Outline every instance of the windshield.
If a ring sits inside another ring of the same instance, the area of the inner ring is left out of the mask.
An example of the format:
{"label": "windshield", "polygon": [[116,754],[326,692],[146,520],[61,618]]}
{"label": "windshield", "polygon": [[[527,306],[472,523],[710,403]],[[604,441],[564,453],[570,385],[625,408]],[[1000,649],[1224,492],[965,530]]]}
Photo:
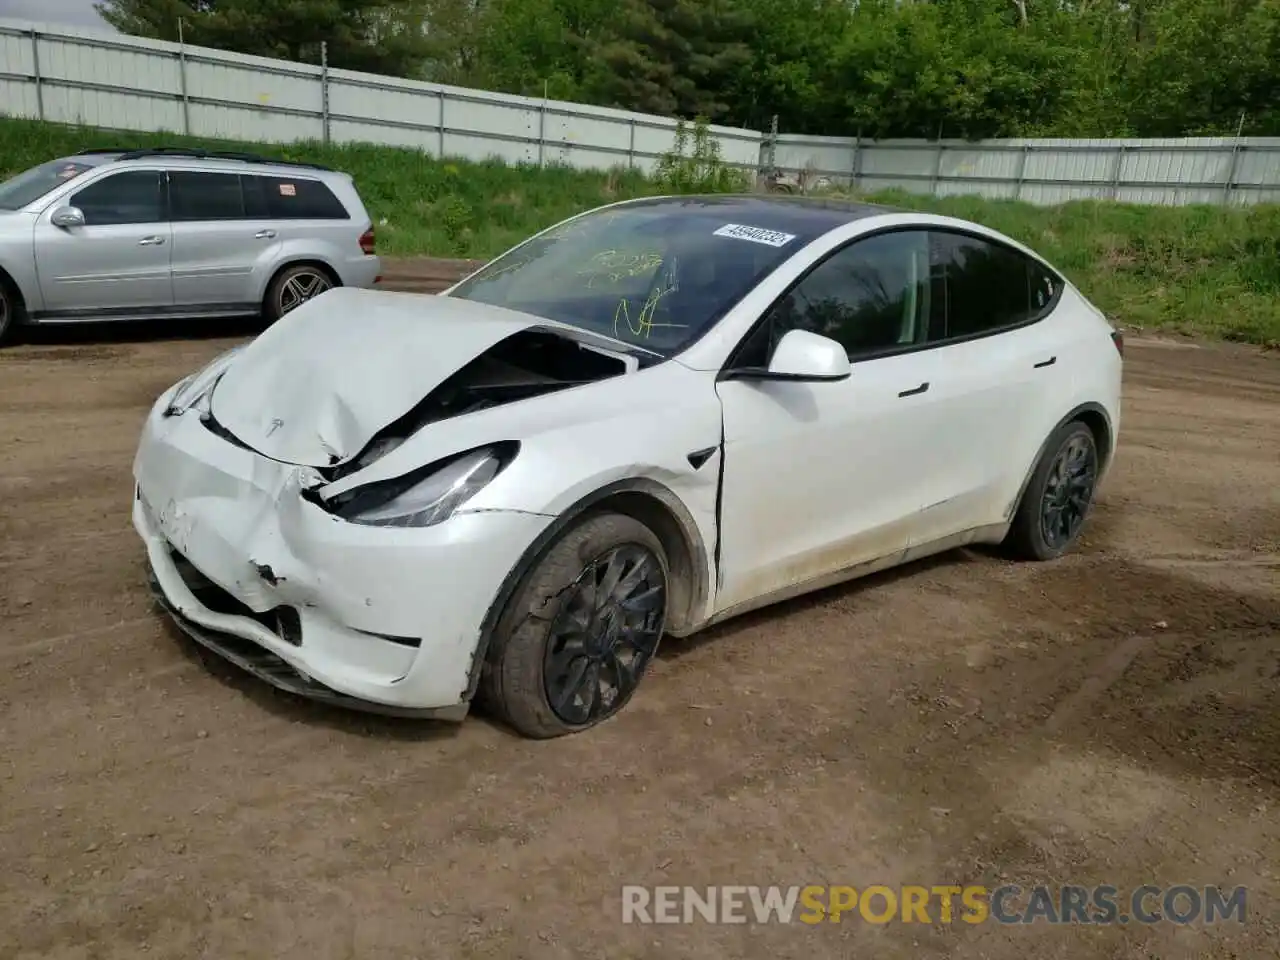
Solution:
{"label": "windshield", "polygon": [[450,295],[523,312],[592,331],[670,357],[701,337],[736,303],[809,239],[790,223],[791,233],[768,223],[727,222],[743,210],[735,204],[693,199],[689,201],[656,201],[600,210],[566,223],[497,259],[460,285]]}
{"label": "windshield", "polygon": [[38,199],[60,185],[92,169],[94,164],[72,159],[51,161],[29,169],[7,180],[0,184],[0,210],[17,210]]}

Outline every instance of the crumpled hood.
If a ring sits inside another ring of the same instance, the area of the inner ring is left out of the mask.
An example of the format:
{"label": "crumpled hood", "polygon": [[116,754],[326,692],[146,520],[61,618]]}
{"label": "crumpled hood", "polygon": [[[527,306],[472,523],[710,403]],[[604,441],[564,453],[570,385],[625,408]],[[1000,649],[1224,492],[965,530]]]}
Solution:
{"label": "crumpled hood", "polygon": [[274,460],[317,467],[339,464],[357,456],[377,432],[410,410],[450,375],[507,337],[533,327],[557,327],[554,323],[506,309],[443,296],[335,288],[293,310],[239,352],[215,388],[210,409],[217,422],[245,445]]}

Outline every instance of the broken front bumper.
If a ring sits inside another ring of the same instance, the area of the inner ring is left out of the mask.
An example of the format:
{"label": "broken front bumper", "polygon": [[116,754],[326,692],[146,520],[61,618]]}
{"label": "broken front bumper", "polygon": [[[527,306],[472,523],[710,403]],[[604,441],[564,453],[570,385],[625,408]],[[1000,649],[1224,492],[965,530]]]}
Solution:
{"label": "broken front bumper", "polygon": [[386,713],[458,719],[465,715],[482,624],[507,575],[552,518],[517,512],[462,513],[434,527],[415,529],[367,527],[341,521],[300,496],[310,471],[266,459],[214,435],[193,413],[164,418],[162,397],[147,420],[135,462],[134,526],[146,545],[155,591],[183,630],[208,649],[278,687],[329,703]]}

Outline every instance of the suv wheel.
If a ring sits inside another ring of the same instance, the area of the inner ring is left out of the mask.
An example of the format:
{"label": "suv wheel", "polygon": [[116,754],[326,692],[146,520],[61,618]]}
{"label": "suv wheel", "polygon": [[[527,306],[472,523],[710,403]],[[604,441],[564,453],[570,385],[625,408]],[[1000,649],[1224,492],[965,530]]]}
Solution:
{"label": "suv wheel", "polygon": [[283,269],[276,277],[268,290],[264,307],[264,314],[269,321],[273,322],[309,300],[332,288],[335,284],[326,271],[318,266],[304,264]]}
{"label": "suv wheel", "polygon": [[18,326],[19,312],[18,299],[4,277],[0,274],[0,346],[9,343],[13,340]]}

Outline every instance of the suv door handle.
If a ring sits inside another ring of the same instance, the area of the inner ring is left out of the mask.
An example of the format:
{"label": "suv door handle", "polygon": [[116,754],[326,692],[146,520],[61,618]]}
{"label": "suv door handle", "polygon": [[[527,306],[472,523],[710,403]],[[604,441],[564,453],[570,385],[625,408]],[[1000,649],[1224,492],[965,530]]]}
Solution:
{"label": "suv door handle", "polygon": [[1054,365],[1057,359],[1055,355],[1044,361],[1034,364],[1035,369],[1045,368]]}
{"label": "suv door handle", "polygon": [[166,240],[161,236],[152,236],[141,239],[138,243],[138,245],[142,246],[163,244]]}
{"label": "suv door handle", "polygon": [[264,229],[255,234],[255,239],[269,239],[277,237],[276,231],[268,229]]}
{"label": "suv door handle", "polygon": [[898,395],[901,398],[922,394],[929,389],[929,382],[924,382],[917,387],[913,389],[900,392]]}

